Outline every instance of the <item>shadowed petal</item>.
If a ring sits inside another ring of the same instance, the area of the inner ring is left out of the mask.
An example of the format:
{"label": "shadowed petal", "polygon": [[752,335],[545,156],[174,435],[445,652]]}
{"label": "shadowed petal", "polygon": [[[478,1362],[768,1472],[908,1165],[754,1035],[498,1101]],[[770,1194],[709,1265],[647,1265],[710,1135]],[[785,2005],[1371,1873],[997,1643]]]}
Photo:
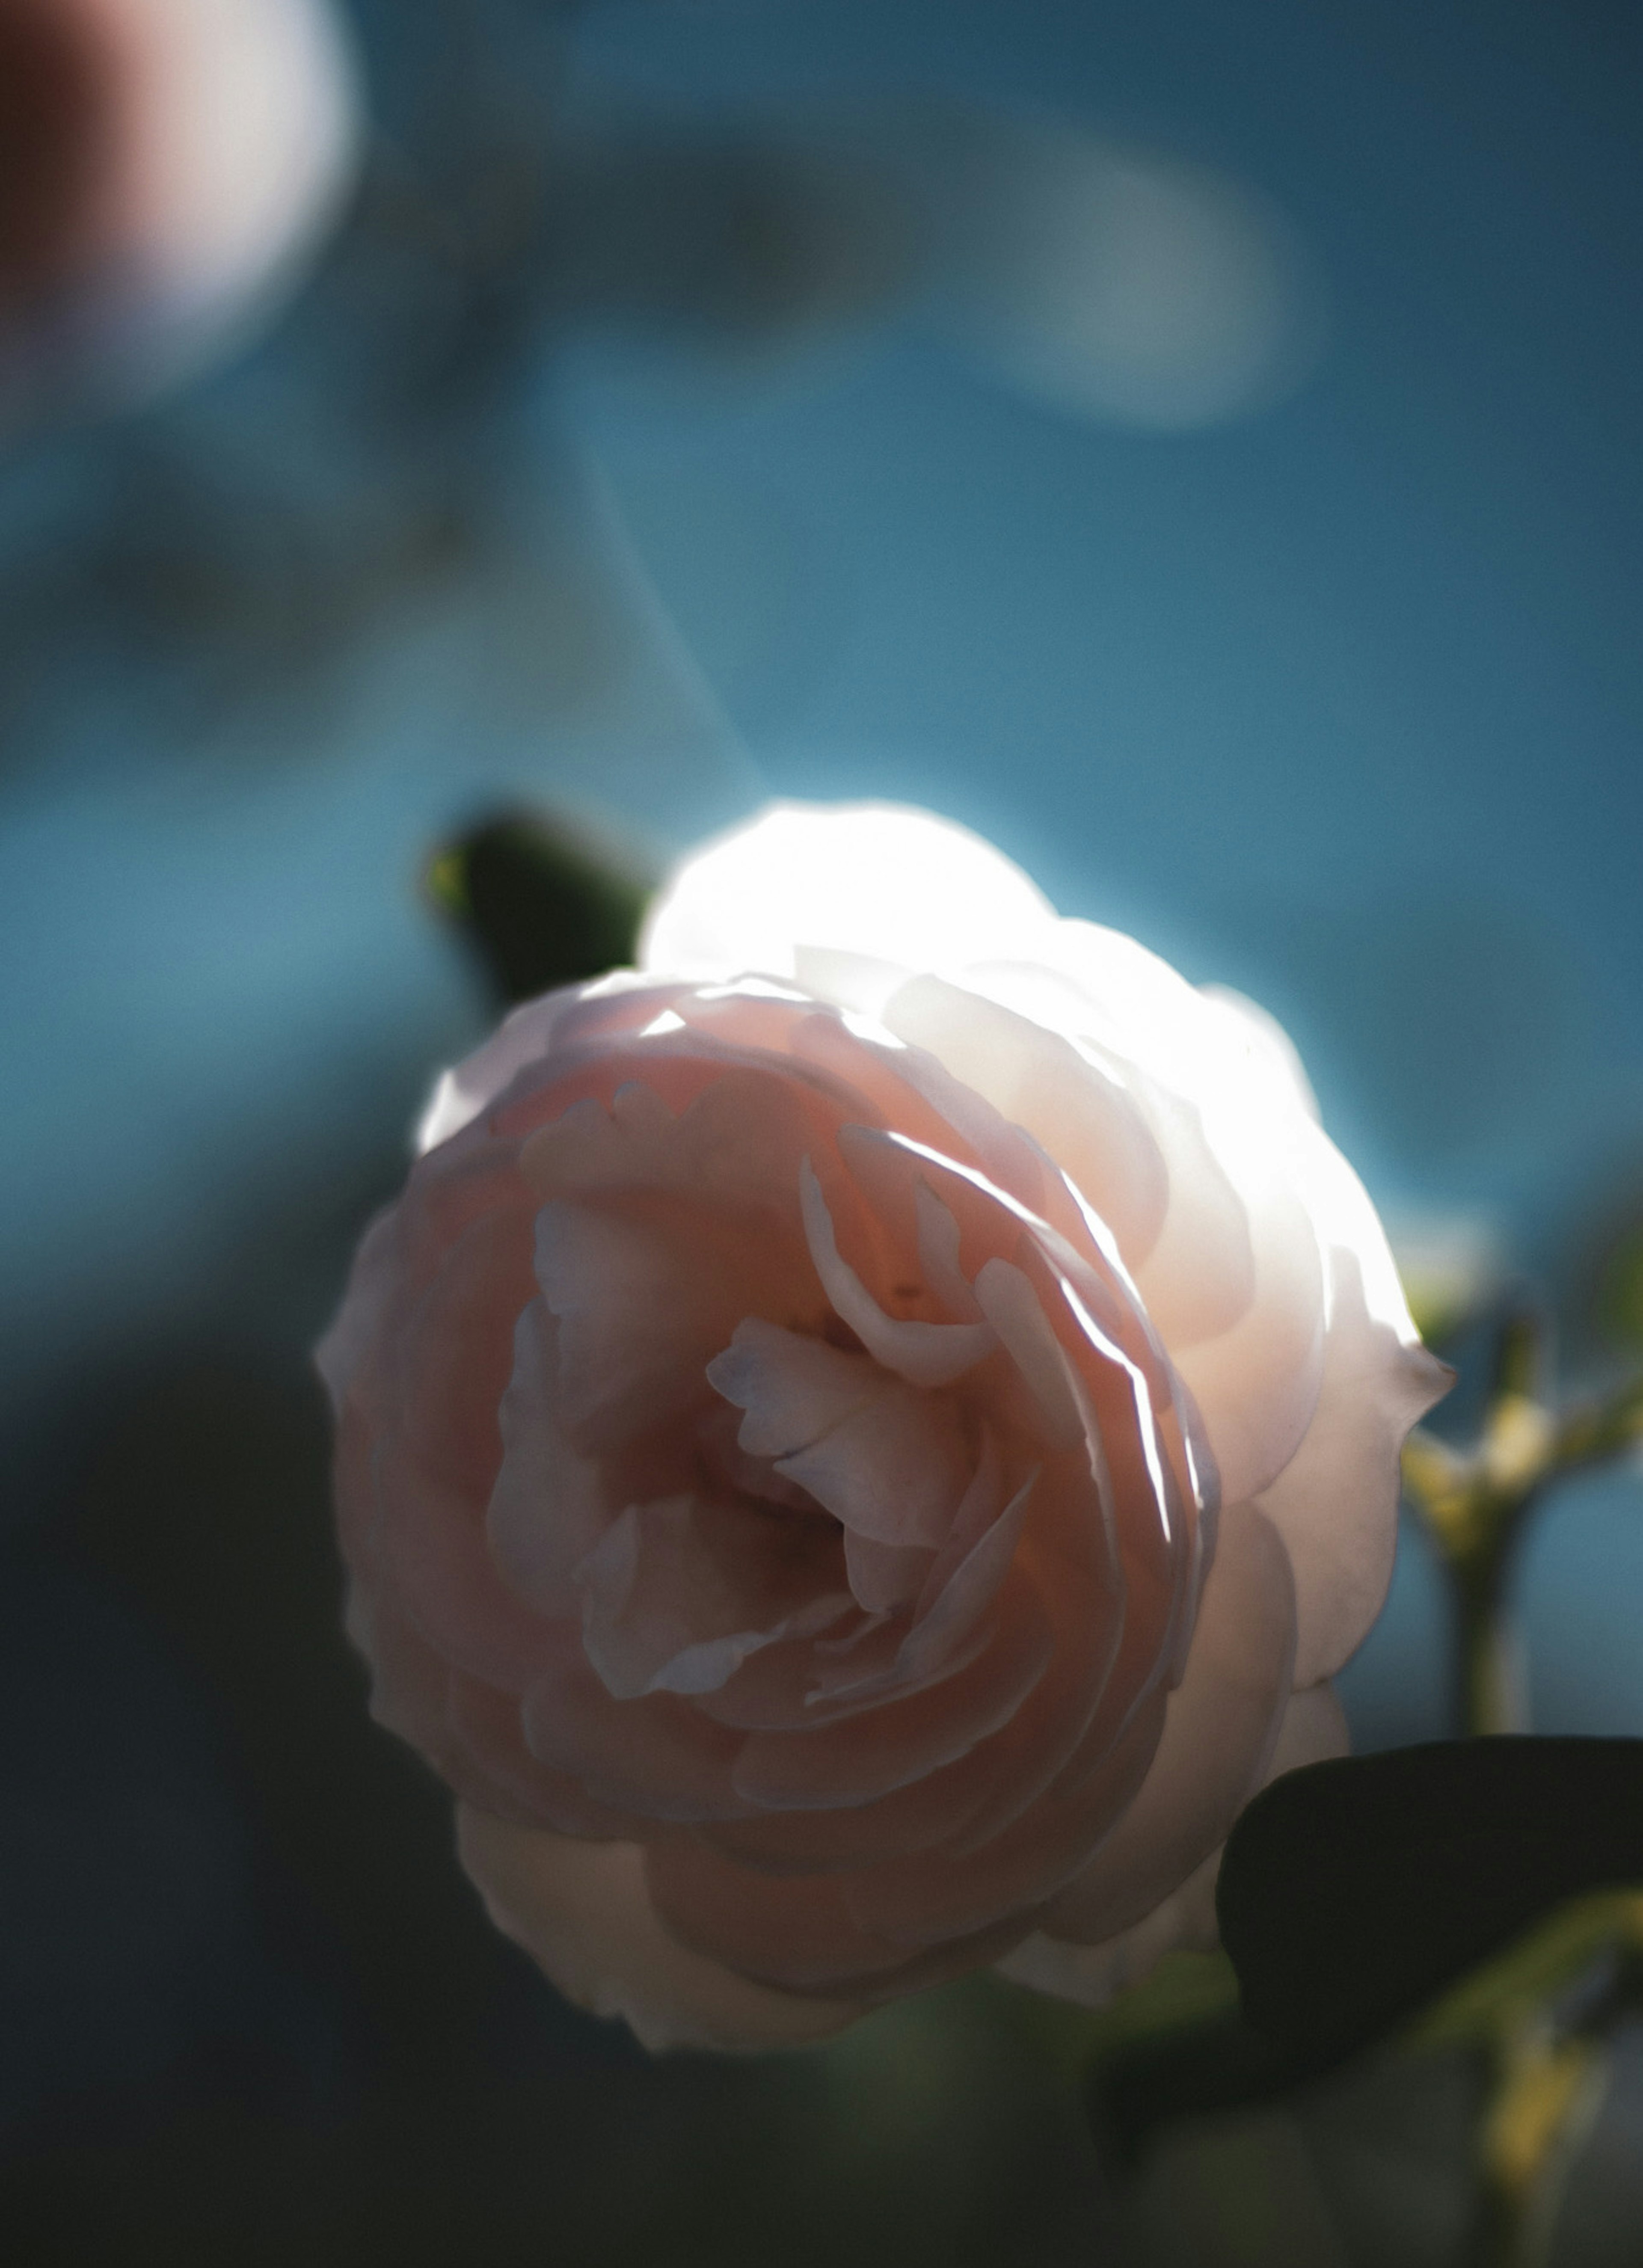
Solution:
{"label": "shadowed petal", "polygon": [[704,1694],[723,1685],[749,1654],[780,1640],[812,1636],[831,1626],[851,1609],[836,1532],[829,1522],[808,1516],[685,1494],[627,1507],[575,1571],[587,1656],[611,1695],[623,1701],[652,1692]]}
{"label": "shadowed petal", "polygon": [[594,2014],[623,2018],[642,2043],[653,2051],[682,2047],[758,2051],[826,2038],[861,2013],[857,2004],[792,1996],[748,1981],[682,1944],[658,1918],[646,1883],[644,1850],[631,1843],[588,1844],[496,1821],[463,1806],[458,1815],[459,1851],[463,1866],[481,1892],[493,1923],[529,1954],[568,1999]]}
{"label": "shadowed petal", "polygon": [[814,1171],[807,1159],[800,1169],[800,1194],[805,1227],[813,1262],[835,1312],[850,1326],[875,1360],[914,1385],[930,1388],[949,1385],[984,1359],[997,1343],[986,1323],[953,1325],[893,1319],[879,1305],[839,1253],[831,1216]]}

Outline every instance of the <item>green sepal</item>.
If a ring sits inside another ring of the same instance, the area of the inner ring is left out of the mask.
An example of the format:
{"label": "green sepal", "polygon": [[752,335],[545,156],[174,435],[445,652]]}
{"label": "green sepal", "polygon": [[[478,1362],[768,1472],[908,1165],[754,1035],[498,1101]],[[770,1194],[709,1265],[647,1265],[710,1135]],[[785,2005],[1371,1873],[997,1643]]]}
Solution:
{"label": "green sepal", "polygon": [[456,927],[476,955],[497,999],[510,1005],[565,983],[587,980],[634,961],[640,927],[655,884],[637,861],[564,817],[521,811],[496,814],[435,852],[424,873],[426,893],[438,910]]}

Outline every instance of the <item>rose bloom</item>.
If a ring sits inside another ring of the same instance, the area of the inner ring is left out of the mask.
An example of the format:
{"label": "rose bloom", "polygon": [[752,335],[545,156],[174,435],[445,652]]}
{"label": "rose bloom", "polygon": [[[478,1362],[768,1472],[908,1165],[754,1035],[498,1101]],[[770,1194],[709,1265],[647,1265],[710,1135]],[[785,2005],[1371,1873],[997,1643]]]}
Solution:
{"label": "rose bloom", "polygon": [[0,413],[7,421],[72,406],[101,408],[187,373],[203,352],[235,337],[329,220],[351,176],[357,138],[352,70],[328,0],[0,0]]}
{"label": "rose bloom", "polygon": [[372,1666],[374,1713],[416,1745],[457,1792],[461,1857],[496,1919],[572,1999],[659,2044],[777,2045],[828,2035],[871,2006],[990,1962],[1041,1988],[1094,2003],[1176,1943],[1205,1940],[1217,1852],[1241,1807],[1273,1772],[1345,1746],[1329,1683],[1379,1610],[1392,1558],[1400,1440],[1448,1379],[1418,1344],[1370,1201],[1319,1126],[1300,1067],[1276,1025],[1236,995],[1197,990],[1128,938],[1056,912],[1019,870],[963,829],[910,810],[778,806],[683,865],[649,917],[639,966],[524,1005],[436,1089],[406,1191],[369,1231],[320,1362],[338,1410],[337,1491],[353,1636]]}

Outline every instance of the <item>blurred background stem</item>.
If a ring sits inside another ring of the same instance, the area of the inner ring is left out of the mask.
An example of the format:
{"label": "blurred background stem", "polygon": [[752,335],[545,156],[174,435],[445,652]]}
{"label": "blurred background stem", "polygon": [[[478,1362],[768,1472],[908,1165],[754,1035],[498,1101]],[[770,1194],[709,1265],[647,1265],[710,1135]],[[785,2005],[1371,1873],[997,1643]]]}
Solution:
{"label": "blurred background stem", "polygon": [[[1460,1731],[1468,1735],[1521,1734],[1530,1730],[1527,1677],[1511,1602],[1518,1551],[1535,1511],[1553,1484],[1578,1469],[1633,1452],[1643,1433],[1643,1380],[1632,1378],[1601,1397],[1560,1411],[1553,1401],[1548,1336],[1540,1314],[1526,1306],[1508,1311],[1500,1325],[1483,1424],[1476,1445],[1464,1452],[1418,1428],[1404,1448],[1404,1487],[1446,1570],[1454,1639],[1453,1670]],[[1602,2102],[1610,2061],[1596,2025],[1569,2028],[1557,2020],[1556,1994],[1543,1993],[1510,2010],[1493,2031],[1489,2102],[1478,2139],[1479,2204],[1471,2253],[1473,2268],[1539,2268],[1551,2258],[1556,2222],[1566,2184]]]}
{"label": "blurred background stem", "polygon": [[1513,1618],[1512,1593],[1518,1549],[1541,1499],[1553,1484],[1580,1470],[1634,1452],[1643,1435],[1643,1377],[1632,1376],[1602,1395],[1559,1410],[1553,1399],[1548,1335],[1540,1312],[1525,1304],[1509,1310],[1499,1327],[1483,1425],[1474,1447],[1462,1451],[1421,1427],[1410,1436],[1404,1455],[1404,1491],[1433,1543],[1448,1579],[1455,1649],[1454,1669],[1459,1730],[1470,1735],[1527,1733],[1530,1727],[1521,1647]]}
{"label": "blurred background stem", "polygon": [[1526,1307],[1509,1311],[1499,1329],[1482,1432],[1475,1448],[1463,1453],[1418,1428],[1405,1448],[1404,1490],[1433,1542],[1446,1572],[1455,1641],[1454,1672],[1459,1729],[1466,1734],[1522,1734],[1529,1730],[1527,1689],[1510,1599],[1517,1549],[1535,1502],[1559,1466],[1560,1431],[1546,1397],[1548,1357],[1544,1324],[1537,1312]]}
{"label": "blurred background stem", "polygon": [[1528,1700],[1521,1643],[1508,1600],[1511,1553],[1503,1550],[1499,1557],[1478,1570],[1453,1571],[1450,1589],[1454,1623],[1458,1712],[1463,1733],[1473,1735],[1521,1734],[1529,1730]]}
{"label": "blurred background stem", "polygon": [[1600,2036],[1563,2033],[1542,2007],[1501,2032],[1494,2051],[1493,2091],[1480,2139],[1481,2199],[1473,2253],[1474,2268],[1544,2268],[1553,2257],[1558,2216],[1568,2180],[1602,2106],[1610,2071],[1610,2053]]}

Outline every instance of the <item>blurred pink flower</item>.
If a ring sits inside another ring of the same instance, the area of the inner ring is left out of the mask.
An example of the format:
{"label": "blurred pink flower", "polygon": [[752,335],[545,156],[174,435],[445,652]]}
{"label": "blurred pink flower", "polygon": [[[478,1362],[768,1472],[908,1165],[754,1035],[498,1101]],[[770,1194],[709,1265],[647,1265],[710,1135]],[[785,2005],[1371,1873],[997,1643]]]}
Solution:
{"label": "blurred pink flower", "polygon": [[0,416],[6,423],[73,407],[103,408],[185,374],[204,353],[236,338],[329,219],[350,177],[357,136],[351,70],[327,0],[0,0]]}
{"label": "blurred pink flower", "polygon": [[1215,1854],[1238,1810],[1271,1772],[1345,1745],[1328,1680],[1367,1631],[1390,1572],[1401,1437],[1444,1381],[1417,1341],[1370,1202],[1320,1129],[1288,1042],[1247,1002],[1197,990],[1130,939],[1056,914],[1016,868],[964,831],[916,812],[779,807],[686,865],[650,918],[641,968],[530,1003],[438,1088],[407,1191],[370,1231],[320,1360],[339,1410],[337,1489],[354,1635],[372,1667],[376,1714],[417,1746],[460,1794],[461,1855],[496,1918],[582,2005],[623,2016],[647,2043],[761,2045],[826,2035],[870,2005],[991,1962],[1047,1990],[1095,2000],[1205,1926]]}

